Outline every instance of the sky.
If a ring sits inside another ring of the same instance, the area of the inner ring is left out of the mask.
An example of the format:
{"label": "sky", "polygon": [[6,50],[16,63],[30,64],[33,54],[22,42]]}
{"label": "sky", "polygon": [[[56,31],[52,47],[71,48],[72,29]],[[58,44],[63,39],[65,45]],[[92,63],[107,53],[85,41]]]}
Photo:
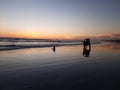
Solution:
{"label": "sky", "polygon": [[106,38],[115,39],[117,38],[120,39],[120,0],[0,0],[0,37],[8,37],[29,38],[37,38],[58,39],[80,39],[86,37],[102,38],[102,39]]}

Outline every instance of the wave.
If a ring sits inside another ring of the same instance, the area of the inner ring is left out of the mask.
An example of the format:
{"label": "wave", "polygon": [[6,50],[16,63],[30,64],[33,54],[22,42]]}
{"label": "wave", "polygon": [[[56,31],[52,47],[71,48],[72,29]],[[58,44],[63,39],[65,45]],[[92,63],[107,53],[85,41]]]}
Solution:
{"label": "wave", "polygon": [[42,47],[40,48],[45,47],[53,47],[54,45],[57,46],[64,46],[75,45],[82,45],[80,43],[78,44],[77,43],[75,44],[71,43],[73,44],[51,44],[37,45],[0,45],[0,51],[5,50],[10,50],[17,49],[30,48],[39,48]]}
{"label": "wave", "polygon": [[[78,45],[82,45],[82,41],[76,41],[78,40],[75,41],[71,40],[73,41],[58,40],[60,41],[56,40],[58,41],[54,40],[24,40],[20,39],[18,40],[14,39],[10,40],[12,39],[6,39],[2,40],[1,38],[0,43],[0,51],[7,50],[21,49],[28,48],[41,48],[46,47],[61,46],[65,46]],[[96,44],[101,43],[96,41],[91,41],[92,44]]]}

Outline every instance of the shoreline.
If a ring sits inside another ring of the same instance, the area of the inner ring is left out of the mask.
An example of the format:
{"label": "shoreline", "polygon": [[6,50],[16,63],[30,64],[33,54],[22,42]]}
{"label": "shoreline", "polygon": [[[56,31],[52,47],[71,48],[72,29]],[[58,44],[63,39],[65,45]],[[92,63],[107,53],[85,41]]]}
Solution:
{"label": "shoreline", "polygon": [[[33,48],[44,48],[56,46],[56,47],[67,46],[73,46],[82,45],[84,44],[77,43],[75,44],[53,44],[39,45],[0,45],[0,47],[4,47],[2,48],[0,48],[0,51],[15,50],[20,49]],[[92,43],[92,45],[97,44],[101,44],[101,42],[97,43],[99,42],[95,43]]]}

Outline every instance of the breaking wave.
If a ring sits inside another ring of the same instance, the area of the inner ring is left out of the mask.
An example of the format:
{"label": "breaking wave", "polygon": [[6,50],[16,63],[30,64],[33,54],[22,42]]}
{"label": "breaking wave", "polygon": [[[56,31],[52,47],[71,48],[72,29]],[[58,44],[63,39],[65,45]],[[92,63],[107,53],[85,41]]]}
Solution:
{"label": "breaking wave", "polygon": [[[57,46],[63,46],[78,45],[82,45],[82,41],[78,40],[73,40],[75,41],[71,40],[67,41],[63,40],[40,40],[26,39],[0,39],[0,51],[7,50],[19,49],[30,48],[36,48],[49,47],[53,47],[54,45]],[[90,42],[93,44],[97,44],[101,42],[94,41]]]}

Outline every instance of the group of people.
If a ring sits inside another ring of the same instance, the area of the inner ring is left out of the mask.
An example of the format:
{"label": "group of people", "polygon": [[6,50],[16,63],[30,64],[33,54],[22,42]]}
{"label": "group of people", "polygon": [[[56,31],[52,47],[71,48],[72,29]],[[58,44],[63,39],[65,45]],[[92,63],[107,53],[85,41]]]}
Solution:
{"label": "group of people", "polygon": [[88,57],[89,57],[91,49],[91,46],[90,39],[85,39],[83,42],[83,56]]}
{"label": "group of people", "polygon": [[[88,57],[89,57],[91,49],[91,46],[90,39],[85,39],[83,42],[83,56]],[[56,46],[54,45],[52,49],[54,53],[56,50]]]}

